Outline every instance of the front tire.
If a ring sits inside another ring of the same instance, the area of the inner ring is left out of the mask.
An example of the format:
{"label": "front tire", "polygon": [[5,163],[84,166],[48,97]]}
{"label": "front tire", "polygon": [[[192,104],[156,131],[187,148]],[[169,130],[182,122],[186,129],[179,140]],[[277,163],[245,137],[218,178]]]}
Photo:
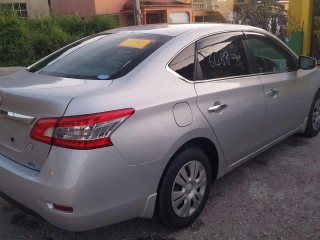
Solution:
{"label": "front tire", "polygon": [[207,200],[212,182],[212,174],[210,162],[206,154],[200,149],[195,147],[191,147],[180,152],[173,160],[165,172],[158,192],[157,207],[157,216],[161,223],[167,226],[178,229],[183,228],[193,223],[202,211]]}
{"label": "front tire", "polygon": [[304,134],[307,137],[313,137],[317,136],[320,130],[320,92],[319,90],[316,94],[311,106],[311,108],[309,112],[307,125],[306,130]]}

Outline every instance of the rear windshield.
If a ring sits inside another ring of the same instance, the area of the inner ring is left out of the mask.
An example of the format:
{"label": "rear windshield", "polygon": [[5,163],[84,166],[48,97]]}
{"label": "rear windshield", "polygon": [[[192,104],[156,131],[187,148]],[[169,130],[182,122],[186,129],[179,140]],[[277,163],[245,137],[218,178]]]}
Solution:
{"label": "rear windshield", "polygon": [[102,80],[114,79],[124,76],[157,49],[173,37],[153,34],[118,34],[100,35],[92,36],[72,44],[52,54],[29,67],[28,71],[46,75],[70,78]]}

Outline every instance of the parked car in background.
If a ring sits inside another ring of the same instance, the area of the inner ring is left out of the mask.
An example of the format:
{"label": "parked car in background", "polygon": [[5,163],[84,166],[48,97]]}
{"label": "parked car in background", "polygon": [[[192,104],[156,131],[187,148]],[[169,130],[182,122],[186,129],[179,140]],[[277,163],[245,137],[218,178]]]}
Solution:
{"label": "parked car in background", "polygon": [[65,47],[43,59],[21,72],[0,77],[0,191],[4,194],[36,212],[53,225],[66,230],[83,231],[138,217],[149,218],[154,216],[169,227],[182,228],[192,223],[200,214],[207,200],[212,182],[246,161],[291,135],[301,133],[308,137],[315,137],[320,131],[320,84],[319,71],[313,58],[297,56],[278,39],[264,30],[248,26],[216,24],[192,24],[188,25],[166,25],[144,26],[112,30],[88,37]]}

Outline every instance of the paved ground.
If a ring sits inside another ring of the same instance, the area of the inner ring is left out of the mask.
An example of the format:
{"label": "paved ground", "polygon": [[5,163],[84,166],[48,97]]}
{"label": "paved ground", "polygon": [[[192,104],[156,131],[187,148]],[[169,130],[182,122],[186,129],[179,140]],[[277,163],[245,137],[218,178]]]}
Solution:
{"label": "paved ground", "polygon": [[261,155],[253,159],[214,183],[212,187],[210,197],[202,215],[193,225],[186,229],[178,231],[169,230],[163,227],[153,220],[144,220],[138,219],[99,229],[81,233],[72,233],[57,229],[52,226],[42,219],[37,218],[12,206],[0,198],[0,240],[28,239],[33,240],[93,240],[108,239],[151,240],[238,239],[320,239],[320,136],[312,139],[307,139],[300,136],[293,136]]}
{"label": "paved ground", "polygon": [[152,220],[134,220],[99,229],[81,233],[73,233],[60,230],[53,227],[43,220],[21,211],[0,199],[0,240],[26,239],[39,240],[71,240],[92,239],[165,240],[224,239],[320,239],[320,136],[310,140],[299,136],[294,136],[245,164],[214,183],[207,205],[199,219],[189,228],[179,231],[168,230]]}

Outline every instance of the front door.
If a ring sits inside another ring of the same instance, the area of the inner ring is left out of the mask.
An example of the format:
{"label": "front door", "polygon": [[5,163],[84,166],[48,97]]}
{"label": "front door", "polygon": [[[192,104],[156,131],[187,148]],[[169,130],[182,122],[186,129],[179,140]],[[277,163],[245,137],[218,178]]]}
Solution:
{"label": "front door", "polygon": [[307,78],[308,71],[298,70],[298,59],[294,56],[286,48],[270,37],[259,34],[249,33],[246,41],[248,48],[252,54],[251,59],[254,64],[254,72],[258,73],[264,87],[264,93],[266,100],[266,105],[267,113],[265,134],[266,142],[270,142],[302,126],[309,110],[310,89]]}

